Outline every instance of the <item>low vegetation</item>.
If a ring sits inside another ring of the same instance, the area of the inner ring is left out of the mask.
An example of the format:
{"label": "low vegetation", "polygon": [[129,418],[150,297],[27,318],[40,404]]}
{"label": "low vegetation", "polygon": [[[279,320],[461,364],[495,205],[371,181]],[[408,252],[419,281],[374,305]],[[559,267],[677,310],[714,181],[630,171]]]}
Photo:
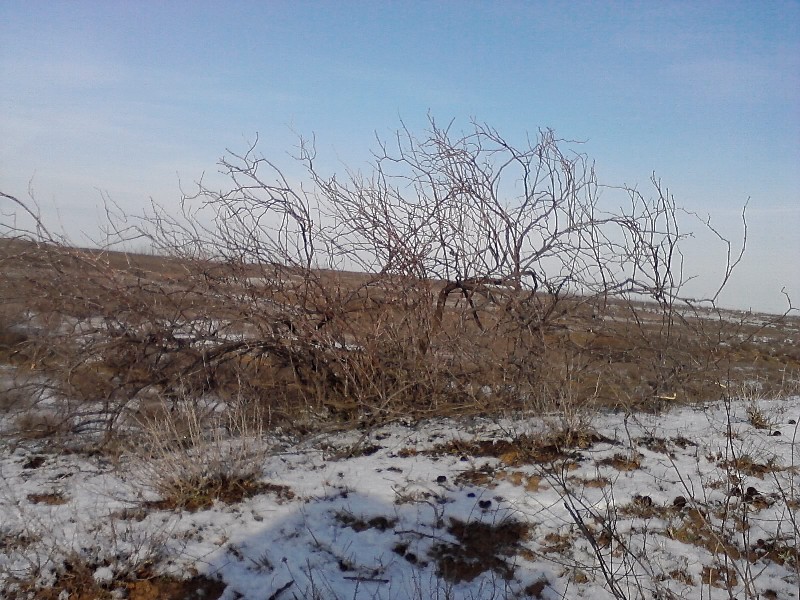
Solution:
{"label": "low vegetation", "polygon": [[[514,588],[515,563],[534,552],[562,565],[564,576],[577,583],[600,580],[613,598],[647,597],[660,578],[758,595],[753,565],[767,561],[797,571],[796,497],[786,482],[796,469],[741,445],[735,423],[728,417],[725,448],[702,464],[721,473],[718,483],[703,478],[703,498],[674,458],[700,440],[642,435],[625,439],[594,427],[600,413],[637,415],[744,401],[747,425],[768,437],[780,437],[787,423],[764,408],[764,400],[796,394],[800,364],[800,323],[789,302],[783,316],[720,309],[716,300],[745,251],[746,227],[738,244],[675,203],[666,186],[654,176],[649,197],[637,188],[603,187],[587,157],[548,130],[519,148],[481,123],[460,136],[433,121],[423,137],[401,128],[393,144],[379,143],[371,173],[327,177],[317,169],[314,147],[302,140],[298,159],[306,169],[309,184],[296,187],[254,147],[220,161],[231,187],[223,192],[200,185],[174,212],[155,206],[137,218],[107,205],[108,237],[85,250],[47,229],[34,201],[0,193],[7,205],[0,226],[0,405],[9,456],[27,447],[25,471],[34,473],[57,451],[108,462],[121,470],[138,503],[115,508],[115,520],[129,524],[152,513],[211,511],[267,495],[279,506],[299,500],[296,489],[264,478],[264,465],[278,453],[329,438],[337,443],[321,449],[331,462],[364,460],[384,450],[374,433],[390,425],[409,426],[450,418],[455,429],[474,419],[518,419],[543,415],[542,429],[397,448],[397,460],[457,460],[471,465],[439,483],[490,490],[499,485],[558,491],[569,521],[532,542],[536,523],[513,515],[491,523],[454,515],[433,524],[435,542],[421,555],[414,533],[393,544],[395,556],[414,566],[427,565],[450,591],[490,570],[497,579],[493,597],[554,597],[545,577]],[[106,565],[66,544],[59,564],[40,556],[26,568],[15,566],[4,580],[21,599],[48,589],[74,595],[88,572],[103,590]],[[723,256],[719,289],[703,299],[686,296],[685,286],[692,277],[680,251],[690,222],[714,235]],[[698,577],[679,565],[664,573],[645,561],[637,536],[655,520],[665,543],[693,544],[715,558]],[[684,489],[662,502],[643,489],[618,506],[612,502],[617,481],[645,470],[649,453],[661,454]],[[113,575],[137,598],[146,582],[165,598],[176,582],[163,555],[130,550],[133,565]],[[400,525],[393,515],[361,516],[340,510],[337,525],[376,535]],[[754,514],[781,503],[781,534],[752,541],[747,534]],[[372,582],[385,580],[383,569],[361,569],[321,540],[316,550],[335,557],[349,577]],[[69,507],[73,499],[57,487],[27,494],[27,505]],[[593,461],[594,474],[584,472],[587,449],[605,445],[608,451]],[[438,496],[405,495],[404,503],[436,505]],[[335,597],[309,572],[314,597]],[[750,484],[753,478],[775,481],[769,497]],[[566,558],[577,539],[589,546],[582,559]],[[222,592],[197,574],[192,584],[212,595]],[[4,540],[0,556],[31,557]],[[494,512],[497,500],[476,499],[479,514]],[[593,489],[607,501],[602,511],[584,498]],[[271,598],[291,597],[291,586],[276,590]],[[132,245],[148,248],[146,254],[119,250]],[[709,500],[722,489],[732,501]]]}

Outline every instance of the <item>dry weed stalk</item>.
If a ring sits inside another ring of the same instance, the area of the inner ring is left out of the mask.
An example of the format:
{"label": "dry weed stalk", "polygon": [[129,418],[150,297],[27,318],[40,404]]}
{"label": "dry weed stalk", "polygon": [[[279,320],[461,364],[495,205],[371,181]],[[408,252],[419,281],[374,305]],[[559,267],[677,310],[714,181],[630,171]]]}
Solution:
{"label": "dry weed stalk", "polygon": [[[677,598],[673,587],[684,582],[690,587],[699,585],[710,598],[717,594],[712,587],[730,596],[755,600],[775,594],[770,566],[782,564],[800,582],[799,530],[796,515],[797,503],[795,458],[798,439],[797,424],[790,441],[792,461],[789,465],[775,464],[770,456],[762,456],[746,434],[736,430],[735,425],[742,419],[734,416],[731,397],[724,401],[725,412],[726,444],[715,457],[697,456],[696,470],[682,468],[665,447],[665,455],[672,466],[672,476],[678,483],[680,493],[670,505],[658,505],[648,496],[634,496],[631,505],[619,506],[614,497],[614,481],[606,481],[600,502],[590,502],[570,478],[565,464],[541,468],[540,473],[562,496],[564,506],[585,544],[584,553],[577,552],[555,560],[566,567],[595,575],[615,598]],[[705,563],[698,583],[685,568],[676,569],[670,562],[667,571],[646,548],[661,537],[696,547],[698,552],[710,555],[711,565]],[[777,504],[780,508],[772,521],[767,521],[761,511]],[[761,487],[767,479],[772,479],[774,491],[767,494],[750,483]],[[737,398],[739,408],[748,414],[754,405],[751,397],[748,404]],[[716,466],[700,465],[704,459],[716,461]],[[760,408],[758,412],[768,418],[776,418]],[[758,431],[757,423],[747,422],[748,426]],[[626,519],[638,519],[635,524],[626,523]]]}
{"label": "dry weed stalk", "polygon": [[234,502],[267,490],[261,479],[264,461],[271,449],[269,438],[265,436],[264,424],[259,415],[253,415],[244,405],[220,406],[218,411],[202,411],[195,400],[185,400],[171,407],[165,403],[141,424],[146,437],[144,444],[133,449],[133,455],[139,457],[138,464],[133,470],[141,488],[150,490],[159,496],[159,500],[151,502],[153,506],[163,508],[185,508],[191,510],[208,507],[216,501]]}

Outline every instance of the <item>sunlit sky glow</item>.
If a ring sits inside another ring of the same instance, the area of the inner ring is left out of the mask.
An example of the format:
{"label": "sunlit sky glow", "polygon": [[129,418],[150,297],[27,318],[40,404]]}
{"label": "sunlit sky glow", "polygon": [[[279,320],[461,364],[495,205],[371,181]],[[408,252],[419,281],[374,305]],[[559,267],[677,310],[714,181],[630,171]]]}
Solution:
{"label": "sunlit sky glow", "polygon": [[[323,169],[333,173],[347,165],[364,170],[376,134],[386,137],[403,122],[421,133],[427,114],[468,127],[469,117],[492,125],[513,141],[523,141],[525,133],[551,126],[561,137],[585,141],[582,149],[595,160],[601,183],[646,185],[653,171],[666,183],[680,204],[710,216],[723,232],[738,236],[740,207],[750,198],[748,254],[722,303],[737,308],[779,311],[785,308],[782,287],[800,302],[800,2],[157,2],[153,1],[43,2],[3,0],[0,9],[0,191],[25,198],[30,184],[46,218],[62,225],[74,239],[97,230],[103,191],[128,211],[139,212],[150,198],[169,206],[180,198],[179,180],[187,183],[216,170],[216,161],[229,149],[242,152],[258,132],[260,152],[292,170],[290,156],[299,134],[315,135]],[[702,238],[689,247],[693,270],[705,277],[722,255]]]}

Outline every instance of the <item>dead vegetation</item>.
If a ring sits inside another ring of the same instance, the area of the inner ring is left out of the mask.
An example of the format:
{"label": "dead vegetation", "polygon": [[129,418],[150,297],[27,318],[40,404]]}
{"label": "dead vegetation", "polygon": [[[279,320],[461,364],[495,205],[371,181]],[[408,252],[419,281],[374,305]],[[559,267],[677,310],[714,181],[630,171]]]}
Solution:
{"label": "dead vegetation", "polygon": [[[654,178],[651,198],[631,187],[615,190],[626,203],[613,212],[604,205],[591,161],[547,130],[533,143],[516,149],[491,128],[478,124],[461,137],[434,123],[421,139],[402,129],[393,148],[383,144],[376,154],[373,177],[328,178],[315,169],[314,148],[303,142],[299,158],[314,186],[294,189],[275,166],[251,149],[220,162],[233,185],[223,193],[200,186],[175,215],[157,206],[144,218],[117,214],[110,204],[108,250],[80,250],[48,231],[32,204],[4,194],[20,214],[4,230],[0,260],[4,308],[0,320],[0,355],[19,372],[41,374],[71,406],[63,428],[117,430],[150,399],[212,394],[225,401],[246,399],[258,404],[273,424],[306,428],[320,420],[367,425],[401,418],[533,409],[558,409],[562,404],[643,407],[715,397],[733,380],[752,377],[755,364],[764,392],[794,376],[800,362],[790,343],[772,344],[777,336],[800,336],[797,321],[717,310],[716,297],[693,299],[681,295],[686,278],[680,252],[685,217],[663,184]],[[739,259],[732,243],[703,221],[697,223],[715,233],[730,259],[721,266],[723,287]],[[112,252],[112,247],[131,240],[152,246],[153,255]]]}
{"label": "dead vegetation", "polygon": [[530,533],[530,526],[526,523],[509,520],[494,525],[475,521],[467,523],[453,518],[447,530],[455,539],[455,543],[441,543],[435,546],[432,553],[437,565],[440,576],[447,580],[456,582],[473,580],[477,575],[490,570],[507,580],[512,579],[514,568],[510,560],[519,552],[521,544],[525,541]]}
{"label": "dead vegetation", "polygon": [[195,576],[187,579],[165,576],[154,576],[147,573],[141,573],[135,578],[127,582],[115,581],[114,589],[97,582],[93,576],[97,567],[79,557],[75,557],[71,560],[66,562],[52,585],[45,588],[36,587],[32,583],[24,581],[16,584],[13,591],[9,589],[4,590],[9,600],[21,600],[33,596],[40,600],[58,600],[66,597],[76,600],[113,600],[123,593],[128,600],[200,600],[220,598],[226,586],[221,582],[204,576]]}
{"label": "dead vegetation", "polygon": [[[498,458],[503,467],[464,470],[455,483],[490,486],[507,479],[536,490],[543,481],[575,468],[594,445],[620,443],[598,435],[585,421],[594,409],[659,410],[673,404],[731,397],[745,382],[755,394],[770,395],[796,387],[800,370],[800,320],[791,314],[765,315],[720,310],[716,300],[744,252],[746,228],[738,245],[678,206],[665,185],[654,176],[650,197],[635,188],[602,188],[588,158],[549,131],[518,148],[481,123],[459,136],[433,122],[421,138],[401,129],[393,145],[381,143],[370,175],[325,176],[316,169],[314,147],[301,143],[299,160],[307,170],[309,186],[293,186],[273,163],[257,155],[255,146],[220,161],[231,187],[222,193],[200,185],[175,214],[157,205],[144,217],[118,214],[107,205],[109,237],[93,249],[81,249],[46,228],[34,204],[3,193],[15,216],[0,229],[0,407],[16,414],[13,433],[17,438],[60,440],[84,436],[103,452],[129,444],[150,463],[143,476],[160,497],[150,508],[197,510],[267,492],[291,500],[292,491],[261,480],[259,456],[245,441],[275,431],[298,436],[353,427],[367,432],[387,422],[454,416],[560,415],[560,425],[544,435],[440,444],[426,453]],[[457,543],[441,542],[432,556],[443,579],[465,582],[488,569],[507,579],[513,572],[512,557],[530,533],[524,524],[507,521],[496,526],[452,521],[448,530]],[[714,234],[728,259],[720,266],[722,287],[707,298],[688,298],[681,245],[688,220]],[[705,525],[688,517],[672,529],[674,537],[724,555],[730,547],[707,537]],[[779,468],[744,455],[719,457],[718,468],[764,478]],[[639,470],[641,455],[633,447],[597,463],[623,473]],[[707,584],[736,586],[726,566],[701,574]],[[640,439],[640,446],[668,455],[679,439]],[[673,513],[642,500],[625,510],[643,517]],[[353,528],[391,527],[391,523],[363,522],[343,514],[340,523]],[[769,430],[773,423],[755,408],[747,414],[753,428]],[[600,490],[613,487],[608,477],[598,475],[579,484]],[[559,551],[572,540],[548,534],[546,553]],[[147,244],[152,255],[113,250],[127,243]],[[762,543],[760,556],[780,556],[778,541]],[[377,450],[379,446],[356,444],[343,458]],[[58,494],[43,494],[30,502],[59,504]],[[544,467],[538,476],[513,470],[527,464]],[[601,189],[614,197],[614,206],[601,200]]]}
{"label": "dead vegetation", "polygon": [[[791,386],[799,363],[788,351],[776,356],[772,349],[800,331],[796,318],[784,316],[782,329],[763,316],[704,311],[686,319],[673,314],[672,337],[664,338],[656,305],[607,299],[603,312],[578,299],[527,292],[528,318],[545,319],[543,323],[523,325],[506,310],[487,303],[479,313],[464,300],[447,304],[436,326],[436,290],[446,283],[310,269],[302,278],[268,286],[249,283],[267,267],[256,265],[236,266],[172,259],[128,288],[138,256],[2,241],[17,250],[1,260],[4,302],[0,351],[10,369],[0,393],[6,406],[32,398],[19,390],[45,387],[67,407],[56,412],[30,410],[18,428],[37,436],[92,430],[109,434],[138,420],[149,405],[212,394],[223,402],[248,402],[273,425],[308,431],[320,423],[373,425],[397,419],[534,410],[561,411],[575,407],[651,407],[724,396],[737,381],[757,381],[762,395]],[[29,267],[36,257],[51,270],[37,275]],[[540,314],[548,304],[557,304],[559,316]],[[300,307],[297,286],[306,290]],[[648,347],[660,346],[658,358]],[[473,313],[477,313],[483,329],[477,327]],[[209,269],[220,273],[207,280]]]}

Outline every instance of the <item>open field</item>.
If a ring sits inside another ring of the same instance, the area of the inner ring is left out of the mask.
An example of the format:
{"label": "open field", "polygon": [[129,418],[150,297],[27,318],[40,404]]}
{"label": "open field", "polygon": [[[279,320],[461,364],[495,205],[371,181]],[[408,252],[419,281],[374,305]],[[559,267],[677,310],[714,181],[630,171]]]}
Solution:
{"label": "open field", "polygon": [[800,68],[800,2],[318,2],[36,2],[0,1],[0,600],[800,600]]}
{"label": "open field", "polygon": [[383,421],[401,417],[494,412],[498,404],[508,408],[531,408],[535,396],[607,407],[651,407],[671,402],[688,403],[716,398],[726,386],[755,385],[764,393],[779,392],[800,373],[800,317],[746,313],[677,303],[666,306],[629,299],[534,293],[488,285],[469,293],[440,282],[387,275],[284,268],[271,264],[231,263],[80,250],[5,240],[0,251],[3,308],[0,317],[0,357],[23,373],[46,375],[77,399],[119,401],[212,392],[227,401],[250,393],[283,424],[296,424],[301,407],[348,421]]}
{"label": "open field", "polygon": [[672,409],[655,414],[597,413],[567,433],[560,415],[521,419],[438,419],[300,439],[275,433],[219,438],[207,430],[190,430],[190,444],[165,443],[164,428],[143,443],[112,458],[78,452],[66,454],[47,440],[6,441],[2,447],[0,500],[3,510],[0,575],[7,598],[342,598],[711,598],[796,598],[800,584],[797,516],[800,399],[738,401]]}
{"label": "open field", "polygon": [[800,318],[620,299],[527,292],[489,283],[449,290],[447,282],[260,264],[93,251],[4,239],[0,246],[0,350],[2,422],[0,584],[9,598],[412,598],[797,598],[800,590],[797,509]]}

